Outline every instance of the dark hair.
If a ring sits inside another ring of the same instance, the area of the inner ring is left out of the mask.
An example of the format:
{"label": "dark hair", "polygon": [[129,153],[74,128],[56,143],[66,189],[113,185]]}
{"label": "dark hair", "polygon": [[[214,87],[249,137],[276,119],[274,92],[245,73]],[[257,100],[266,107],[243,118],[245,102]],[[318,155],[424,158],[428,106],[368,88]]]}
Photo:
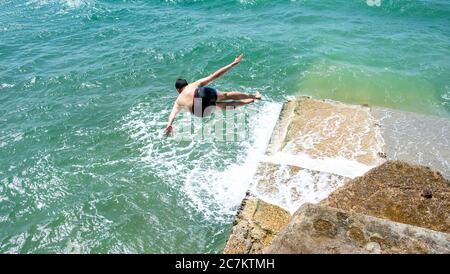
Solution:
{"label": "dark hair", "polygon": [[175,85],[175,86],[177,90],[181,90],[183,88],[188,85],[188,82],[184,79],[177,79]]}

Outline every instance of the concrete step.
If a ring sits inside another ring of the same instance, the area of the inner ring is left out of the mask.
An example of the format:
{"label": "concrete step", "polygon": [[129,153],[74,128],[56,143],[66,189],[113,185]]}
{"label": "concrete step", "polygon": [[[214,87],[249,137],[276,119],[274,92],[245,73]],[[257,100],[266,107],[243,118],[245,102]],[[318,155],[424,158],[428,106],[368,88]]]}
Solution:
{"label": "concrete step", "polygon": [[422,253],[439,253],[448,254],[450,250],[450,234],[439,232],[419,227],[404,224],[325,206],[306,203],[294,215],[289,222],[278,234],[270,245],[265,249],[264,253],[281,253],[308,254],[315,253],[326,254],[330,253],[361,254]]}

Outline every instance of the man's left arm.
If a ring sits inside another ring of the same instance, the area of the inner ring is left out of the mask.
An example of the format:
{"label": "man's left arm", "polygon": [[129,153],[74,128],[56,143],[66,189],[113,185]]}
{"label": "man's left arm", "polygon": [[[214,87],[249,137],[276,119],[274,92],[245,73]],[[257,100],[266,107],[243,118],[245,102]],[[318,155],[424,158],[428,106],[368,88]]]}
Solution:
{"label": "man's left arm", "polygon": [[240,63],[243,57],[243,54],[240,54],[240,55],[236,57],[234,61],[228,65],[224,67],[223,67],[207,77],[201,79],[195,82],[200,86],[204,86],[220,77],[228,71],[235,66]]}

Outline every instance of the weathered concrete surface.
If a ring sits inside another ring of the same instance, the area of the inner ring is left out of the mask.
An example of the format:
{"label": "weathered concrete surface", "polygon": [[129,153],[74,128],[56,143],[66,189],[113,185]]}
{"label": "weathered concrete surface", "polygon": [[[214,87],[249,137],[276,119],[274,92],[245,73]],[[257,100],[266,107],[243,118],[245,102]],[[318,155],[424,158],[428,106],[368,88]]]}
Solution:
{"label": "weathered concrete surface", "polygon": [[290,152],[294,154],[304,153],[314,158],[323,157],[329,157],[334,158],[339,156],[350,160],[354,160],[367,165],[376,165],[382,162],[378,154],[381,152],[383,144],[376,121],[370,113],[370,108],[361,106],[346,104],[324,100],[318,100],[303,98],[294,101],[293,113],[286,135],[282,150]]}
{"label": "weathered concrete surface", "polygon": [[306,202],[318,202],[344,183],[350,178],[361,175],[371,168],[383,162],[382,152],[383,144],[380,134],[379,127],[371,115],[368,107],[358,106],[323,100],[316,100],[305,97],[301,97],[284,104],[270,141],[264,159],[262,159],[255,177],[250,186],[250,191],[256,196],[287,209],[292,213],[302,204]]}
{"label": "weathered concrete surface", "polygon": [[[305,97],[301,97],[284,104],[265,154],[249,187],[250,196],[283,208],[292,214],[303,204],[309,202],[318,202],[354,178],[383,163],[388,159],[398,158],[429,165],[446,174],[450,172],[448,153],[450,153],[448,134],[450,119],[444,118],[433,124],[435,117],[423,116],[378,108],[374,107],[345,104],[328,100],[317,100]],[[445,231],[444,221],[449,228],[448,219],[449,206],[442,200],[433,200],[437,197],[448,196],[448,189],[438,194],[433,190],[432,202],[412,199],[417,205],[415,210],[426,215],[422,223],[411,221],[418,218],[419,214],[415,214],[413,205],[404,213],[405,205],[411,202],[408,197],[417,197],[417,189],[401,183],[402,177],[410,180],[414,178],[391,173],[400,187],[393,185],[386,189],[374,192],[372,197],[365,197],[360,200],[367,199],[367,204],[359,206],[365,210],[358,211],[357,202],[347,204],[353,210],[385,218],[389,215],[395,221],[417,224],[429,223],[429,228]],[[268,243],[272,238],[263,236],[253,225],[255,214],[244,218],[240,217],[238,213],[227,247],[227,253],[247,253],[259,252],[263,245],[258,242]],[[389,205],[382,205],[392,193],[397,193],[400,200]],[[412,131],[406,130],[416,124],[432,124],[432,128],[424,126]],[[243,210],[252,212],[253,202],[243,205]],[[408,151],[406,158],[402,151]],[[413,138],[417,133],[421,138]],[[425,214],[428,209],[433,214]],[[336,204],[343,204],[340,199]],[[369,213],[369,209],[373,209],[373,213]]]}
{"label": "weathered concrete surface", "polygon": [[346,253],[450,253],[450,238],[448,234],[413,226],[398,223],[352,212],[353,213],[329,207],[310,204],[305,204],[297,211],[289,222],[277,236],[269,247],[265,249],[263,253]]}
{"label": "weathered concrete surface", "polygon": [[231,254],[236,254],[261,253],[263,249],[271,243],[274,237],[289,220],[291,215],[285,210],[279,207],[250,196],[243,200],[241,208],[236,217],[233,229],[224,251],[224,253]]}
{"label": "weathered concrete surface", "polygon": [[297,105],[297,100],[288,101],[284,103],[280,113],[279,118],[275,127],[272,133],[270,141],[267,148],[266,153],[268,155],[281,151],[284,146],[286,145],[285,140],[286,134],[289,128],[291,122],[294,115],[294,111]]}
{"label": "weathered concrete surface", "polygon": [[333,193],[325,200],[320,203],[322,204],[342,209],[374,216],[398,222],[450,233],[450,181],[444,178],[440,173],[425,167],[413,165],[398,161],[388,161],[380,166],[371,170],[363,176],[350,181]]}
{"label": "weathered concrete surface", "polygon": [[377,107],[373,107],[371,110],[372,115],[379,121],[381,133],[385,143],[384,150],[388,160],[399,160],[407,162],[431,167],[439,171],[450,180],[450,119],[446,118],[426,115],[395,110]]}

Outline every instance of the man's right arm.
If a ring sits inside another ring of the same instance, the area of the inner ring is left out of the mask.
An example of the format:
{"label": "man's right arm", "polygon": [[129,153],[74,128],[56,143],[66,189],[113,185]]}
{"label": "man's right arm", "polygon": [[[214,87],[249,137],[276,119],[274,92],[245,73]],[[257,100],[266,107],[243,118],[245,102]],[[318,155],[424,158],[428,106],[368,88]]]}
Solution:
{"label": "man's right arm", "polygon": [[175,119],[177,114],[181,111],[182,108],[183,107],[176,102],[175,102],[170,115],[169,118],[167,126],[165,130],[164,131],[165,135],[167,135],[171,134],[172,130],[172,125]]}

